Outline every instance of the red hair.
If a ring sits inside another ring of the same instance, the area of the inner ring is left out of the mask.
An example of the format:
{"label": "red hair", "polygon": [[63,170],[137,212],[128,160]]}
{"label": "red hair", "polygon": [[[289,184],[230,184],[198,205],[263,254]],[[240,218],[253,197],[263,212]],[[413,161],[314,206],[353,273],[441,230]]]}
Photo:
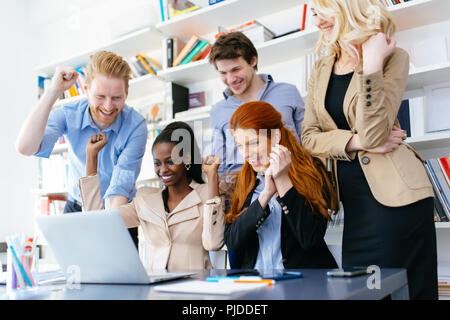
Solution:
{"label": "red hair", "polygon": [[[313,212],[318,212],[324,216],[329,221],[330,217],[329,209],[336,210],[338,205],[337,198],[324,166],[321,160],[313,157],[301,146],[292,132],[283,125],[281,114],[271,104],[260,101],[254,101],[242,105],[234,112],[230,120],[230,126],[231,130],[244,129],[253,129],[257,131],[266,129],[270,139],[271,129],[279,129],[281,133],[281,138],[279,144],[287,148],[291,153],[291,164],[288,173],[290,179],[297,192],[305,198],[307,205],[309,205]],[[245,201],[255,185],[256,176],[254,171],[249,163],[246,160],[238,176],[232,198],[230,211],[226,215],[226,219],[227,223],[231,223],[245,210],[244,205]]]}

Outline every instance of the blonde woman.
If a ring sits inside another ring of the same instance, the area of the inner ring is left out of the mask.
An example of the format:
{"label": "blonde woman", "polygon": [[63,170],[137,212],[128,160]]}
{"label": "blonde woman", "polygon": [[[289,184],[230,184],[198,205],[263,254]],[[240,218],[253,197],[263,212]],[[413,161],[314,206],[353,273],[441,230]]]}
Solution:
{"label": "blonde woman", "polygon": [[397,115],[406,85],[409,68],[409,57],[405,51],[397,47],[394,38],[395,26],[387,11],[378,0],[312,0],[312,8],[316,25],[322,33],[317,49],[324,57],[315,64],[308,85],[308,94],[302,133],[302,145],[314,155],[331,159],[340,197],[345,212],[342,253],[342,267],[377,265],[381,267],[399,267],[407,269],[410,299],[437,299],[437,268],[436,239],[433,215],[433,191],[420,158],[410,147],[403,143],[404,133],[399,126]]}

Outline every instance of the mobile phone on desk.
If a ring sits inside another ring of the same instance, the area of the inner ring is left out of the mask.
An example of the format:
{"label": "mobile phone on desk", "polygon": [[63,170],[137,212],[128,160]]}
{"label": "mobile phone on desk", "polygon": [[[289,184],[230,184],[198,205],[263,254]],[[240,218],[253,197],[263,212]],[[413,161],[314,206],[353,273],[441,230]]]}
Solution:
{"label": "mobile phone on desk", "polygon": [[333,269],[327,272],[327,276],[332,277],[352,277],[360,275],[368,274],[367,268],[365,267],[351,267],[353,268]]}
{"label": "mobile phone on desk", "polygon": [[278,271],[273,271],[269,273],[261,273],[260,275],[262,279],[282,280],[292,279],[297,278],[302,278],[303,276],[302,272],[298,271],[290,271],[276,270]]}

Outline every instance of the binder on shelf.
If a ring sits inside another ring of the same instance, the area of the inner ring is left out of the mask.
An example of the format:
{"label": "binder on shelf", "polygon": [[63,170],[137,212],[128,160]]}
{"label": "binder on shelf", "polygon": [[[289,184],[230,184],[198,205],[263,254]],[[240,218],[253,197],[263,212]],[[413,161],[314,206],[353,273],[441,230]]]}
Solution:
{"label": "binder on shelf", "polygon": [[172,100],[172,110],[171,119],[175,118],[175,114],[178,112],[186,111],[188,109],[189,105],[189,89],[183,86],[177,84],[173,82],[170,83],[170,88]]}
{"label": "binder on shelf", "polygon": [[410,110],[409,101],[410,100],[406,99],[401,102],[397,117],[400,123],[400,125],[401,129],[406,130],[407,136],[407,137],[411,137],[411,133],[410,114]]}

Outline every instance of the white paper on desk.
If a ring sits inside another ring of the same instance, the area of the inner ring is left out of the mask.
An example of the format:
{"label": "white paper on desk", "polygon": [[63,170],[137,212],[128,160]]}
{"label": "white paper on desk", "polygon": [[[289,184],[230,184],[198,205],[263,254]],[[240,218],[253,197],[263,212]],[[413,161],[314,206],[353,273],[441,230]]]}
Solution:
{"label": "white paper on desk", "polygon": [[172,284],[160,285],[153,287],[154,291],[177,293],[214,294],[224,295],[228,295],[233,293],[257,289],[262,288],[268,286],[268,283],[237,283],[211,282],[196,280],[191,281],[185,281],[180,283]]}

